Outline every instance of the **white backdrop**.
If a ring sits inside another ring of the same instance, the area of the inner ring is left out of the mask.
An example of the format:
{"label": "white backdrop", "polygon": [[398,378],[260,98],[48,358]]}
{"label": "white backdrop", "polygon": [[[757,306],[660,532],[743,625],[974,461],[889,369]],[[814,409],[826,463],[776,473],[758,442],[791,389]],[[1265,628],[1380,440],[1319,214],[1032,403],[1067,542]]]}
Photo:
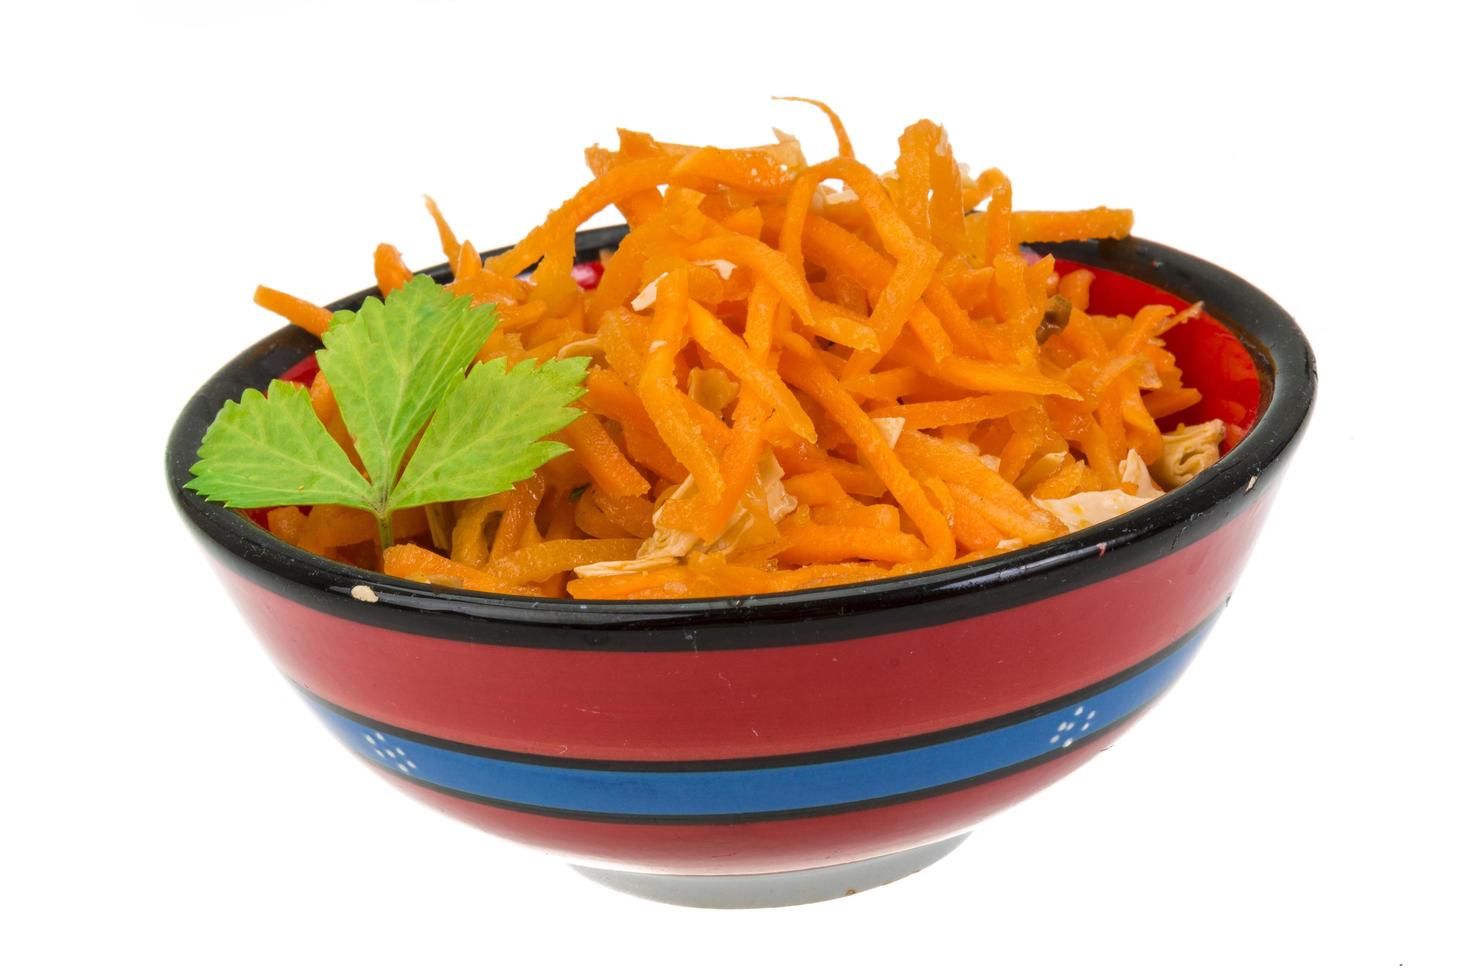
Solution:
{"label": "white backdrop", "polygon": [[[8,15],[3,37],[5,349],[5,667],[0,693],[6,802],[0,806],[0,972],[8,976],[1019,976],[1460,975],[1470,968],[1466,797],[1465,480],[1466,195],[1464,23],[1408,3],[1307,17],[1284,6],[932,5],[909,0],[852,13],[806,13],[796,4],[547,6],[375,3],[60,5]],[[586,883],[554,860],[504,844],[418,806],[348,760],[267,664],[169,507],[160,462],[171,417],[214,368],[278,322],[248,301],[258,281],[325,302],[370,283],[372,247],[390,240],[418,267],[440,261],[419,194],[433,192],[459,232],[483,248],[515,240],[584,179],[581,148],[626,125],[685,142],[757,143],[774,125],[806,137],[814,159],[832,148],[820,116],[771,94],[823,97],[843,112],[861,157],[886,168],[902,126],[924,115],[946,124],[960,159],[1009,171],[1019,207],[1132,206],[1139,233],[1223,264],[1265,289],[1297,317],[1317,349],[1323,386],[1315,420],[1228,614],[1180,686],[1115,749],[1055,787],[984,824],[956,854],[919,876],[842,902],[728,914],[646,905]]]}

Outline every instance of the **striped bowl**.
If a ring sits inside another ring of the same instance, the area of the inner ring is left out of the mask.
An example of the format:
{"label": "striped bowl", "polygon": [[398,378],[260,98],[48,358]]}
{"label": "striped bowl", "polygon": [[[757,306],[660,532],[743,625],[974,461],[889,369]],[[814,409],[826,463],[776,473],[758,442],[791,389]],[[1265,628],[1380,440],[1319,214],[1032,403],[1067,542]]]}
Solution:
{"label": "striped bowl", "polygon": [[[750,598],[596,603],[489,595],[418,585],[330,562],[286,545],[246,518],[182,490],[204,431],[224,401],[289,372],[319,345],[308,333],[288,326],[241,354],[211,379],[184,408],[169,441],[166,464],[173,497],[235,600],[297,693],[349,750],[403,791],[494,834],[563,856],[600,883],[657,900],[720,907],[791,904],[840,896],[900,877],[944,856],[977,821],[1065,775],[1108,746],[1172,684],[1196,653],[1236,582],[1310,411],[1316,382],[1311,350],[1291,318],[1265,295],[1226,271],[1163,246],[1132,240],[1047,246],[1062,266],[1094,269],[1093,310],[1128,314],[1147,302],[1204,303],[1209,315],[1171,330],[1168,341],[1191,382],[1207,395],[1196,416],[1223,418],[1246,433],[1218,464],[1183,488],[1122,517],[1049,543],[974,564],[870,583]],[[584,233],[585,257],[616,244],[622,228]],[[333,305],[352,309],[372,290]]]}

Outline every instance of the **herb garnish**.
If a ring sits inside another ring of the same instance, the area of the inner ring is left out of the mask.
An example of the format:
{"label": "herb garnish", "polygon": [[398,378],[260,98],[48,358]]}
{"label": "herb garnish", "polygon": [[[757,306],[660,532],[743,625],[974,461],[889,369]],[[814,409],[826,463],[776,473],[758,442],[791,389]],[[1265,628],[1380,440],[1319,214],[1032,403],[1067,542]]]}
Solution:
{"label": "herb garnish", "polygon": [[508,371],[504,358],[468,367],[498,323],[492,306],[471,307],[469,297],[457,297],[426,276],[418,276],[382,301],[370,297],[357,312],[335,313],[317,362],[331,387],[366,475],[360,472],[316,416],[305,387],[273,380],[266,395],[253,389],[223,406],[204,437],[188,488],[234,509],[332,503],[368,511],[376,517],[382,547],[392,544],[391,513],[396,510],[432,503],[480,497],[502,492],[569,448],[542,438],[565,427],[581,413],[569,405],[583,394],[587,358],[520,363]]}

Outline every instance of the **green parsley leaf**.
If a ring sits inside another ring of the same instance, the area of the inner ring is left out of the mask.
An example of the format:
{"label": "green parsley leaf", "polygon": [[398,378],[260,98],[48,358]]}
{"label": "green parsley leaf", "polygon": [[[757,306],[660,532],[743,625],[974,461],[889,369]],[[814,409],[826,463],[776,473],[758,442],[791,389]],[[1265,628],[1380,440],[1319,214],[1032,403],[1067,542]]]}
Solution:
{"label": "green parsley leaf", "polygon": [[[223,408],[204,437],[188,488],[235,509],[299,504],[339,504],[369,511],[377,520],[381,547],[392,544],[391,511],[419,505],[484,496],[505,490],[569,448],[542,438],[565,427],[581,413],[569,405],[583,394],[587,358],[553,361],[540,366],[528,361],[507,372],[504,360],[478,365],[466,376],[464,372],[497,324],[493,306],[478,307],[420,275],[382,301],[368,299],[358,312],[338,312],[317,357],[368,476],[364,478],[315,415],[307,389],[280,381],[271,382],[269,399],[253,389]],[[419,441],[406,467],[402,463],[416,437]]]}
{"label": "green parsley leaf", "polygon": [[565,427],[581,413],[569,404],[582,396],[588,358],[568,358],[539,365],[524,360],[507,372],[504,359],[478,364],[464,381],[453,385],[429,425],[390,498],[390,507],[398,509],[434,502],[475,498],[500,492],[531,476],[544,463],[568,451],[563,444],[538,440]]}
{"label": "green parsley leaf", "polygon": [[386,501],[409,446],[496,327],[494,306],[470,307],[470,297],[457,297],[426,276],[416,276],[405,286],[389,294],[386,303],[369,297],[357,312],[337,312],[323,340],[325,349],[318,354],[318,363],[331,386],[344,421],[380,501]]}
{"label": "green parsley leaf", "polygon": [[330,503],[371,510],[374,491],[318,420],[305,387],[277,380],[269,386],[269,398],[253,388],[244,392],[239,402],[226,402],[202,440],[198,461],[190,468],[195,477],[185,486],[209,499],[236,508]]}

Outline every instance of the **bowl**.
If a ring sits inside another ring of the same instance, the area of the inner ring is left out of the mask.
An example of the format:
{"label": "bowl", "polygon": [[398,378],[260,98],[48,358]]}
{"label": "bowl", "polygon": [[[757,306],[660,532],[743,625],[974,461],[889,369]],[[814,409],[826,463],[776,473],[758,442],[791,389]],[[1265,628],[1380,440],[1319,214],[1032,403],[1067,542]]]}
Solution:
{"label": "bowl", "polygon": [[[602,884],[659,901],[715,907],[784,905],[840,897],[914,872],[948,853],[978,821],[1066,775],[1109,746],[1170,687],[1194,657],[1231,594],[1310,414],[1316,375],[1310,347],[1292,319],[1266,295],[1226,270],[1164,246],[1136,239],[1043,245],[1066,268],[1094,269],[1093,310],[1129,314],[1146,302],[1203,303],[1207,315],[1171,330],[1168,345],[1206,399],[1197,413],[1226,419],[1246,434],[1216,464],[1184,487],[1123,516],[1051,542],[971,564],[891,579],[791,593],[710,600],[590,602],[491,595],[415,584],[325,560],[285,544],[246,517],[184,491],[203,433],[224,401],[303,367],[320,342],[290,325],[246,350],[214,375],[185,406],[169,439],[166,466],[172,496],[228,591],[295,691],[347,749],[398,788],[433,807],[502,837],[559,855]],[[578,241],[582,261],[616,245],[626,228],[585,231]],[[377,291],[368,289],[331,306],[349,310]]]}

